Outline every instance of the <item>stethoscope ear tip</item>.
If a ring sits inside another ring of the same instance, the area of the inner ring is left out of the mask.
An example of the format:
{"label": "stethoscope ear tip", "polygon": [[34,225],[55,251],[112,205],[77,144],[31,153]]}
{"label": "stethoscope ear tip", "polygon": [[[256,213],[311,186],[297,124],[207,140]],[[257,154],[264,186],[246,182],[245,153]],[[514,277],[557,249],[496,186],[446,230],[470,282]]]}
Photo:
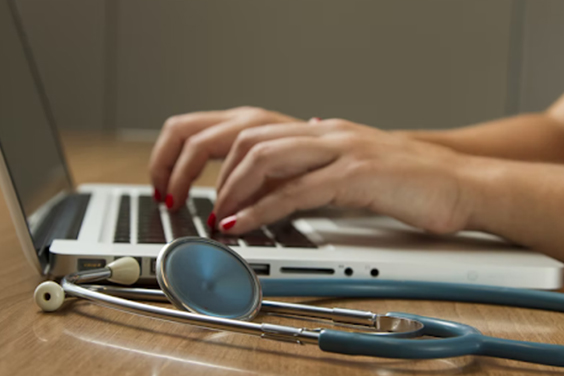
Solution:
{"label": "stethoscope ear tip", "polygon": [[45,312],[50,312],[58,310],[62,305],[65,298],[65,294],[63,289],[60,285],[55,282],[51,281],[47,281],[42,283],[35,289],[34,296],[35,303]]}

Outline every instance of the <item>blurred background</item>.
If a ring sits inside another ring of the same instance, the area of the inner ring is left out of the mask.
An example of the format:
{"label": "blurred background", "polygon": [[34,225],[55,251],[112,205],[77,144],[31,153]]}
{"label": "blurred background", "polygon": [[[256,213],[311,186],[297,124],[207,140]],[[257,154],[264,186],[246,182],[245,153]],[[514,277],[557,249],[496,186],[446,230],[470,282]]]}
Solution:
{"label": "blurred background", "polygon": [[260,106],[300,117],[339,117],[387,129],[456,127],[520,112],[543,110],[564,91],[564,0],[279,0],[19,0],[24,23],[59,127],[66,130],[113,131],[126,136],[155,137],[167,116],[197,110],[219,109],[242,105]]}

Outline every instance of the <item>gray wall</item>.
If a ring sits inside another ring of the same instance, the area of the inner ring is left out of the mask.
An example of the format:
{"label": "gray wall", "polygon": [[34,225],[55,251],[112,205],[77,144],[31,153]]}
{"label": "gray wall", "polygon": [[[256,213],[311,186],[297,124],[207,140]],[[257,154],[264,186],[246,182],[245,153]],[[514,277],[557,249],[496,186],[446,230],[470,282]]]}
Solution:
{"label": "gray wall", "polygon": [[158,129],[168,115],[189,111],[223,108],[246,104],[267,107],[302,117],[342,117],[384,128],[453,127],[502,116],[508,113],[542,109],[564,90],[563,32],[564,0],[453,1],[449,0],[297,0],[272,1],[252,0],[49,0],[19,0],[46,85],[54,104],[55,115],[63,128],[113,128]]}
{"label": "gray wall", "polygon": [[537,1],[531,0],[526,2],[524,45],[522,79],[520,94],[520,111],[538,111],[545,108],[564,92],[564,0],[547,0]]}
{"label": "gray wall", "polygon": [[17,0],[28,36],[53,108],[53,112],[60,127],[76,129],[102,129],[104,124],[105,56],[104,30],[105,14],[104,2],[100,0]]}

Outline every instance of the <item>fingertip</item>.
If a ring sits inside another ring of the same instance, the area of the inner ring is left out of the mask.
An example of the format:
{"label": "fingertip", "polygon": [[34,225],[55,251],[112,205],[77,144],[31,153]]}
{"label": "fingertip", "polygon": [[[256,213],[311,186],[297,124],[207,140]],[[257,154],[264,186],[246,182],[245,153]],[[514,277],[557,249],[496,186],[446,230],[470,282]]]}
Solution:
{"label": "fingertip", "polygon": [[165,200],[166,207],[170,210],[173,209],[174,205],[174,198],[171,194],[167,194]]}
{"label": "fingertip", "polygon": [[211,212],[207,220],[207,224],[210,229],[214,229],[216,225],[216,222],[217,218],[214,212]]}
{"label": "fingertip", "polygon": [[170,173],[165,172],[161,171],[157,173],[151,173],[151,182],[154,189],[153,197],[156,202],[164,202],[168,189],[168,185],[170,177]]}
{"label": "fingertip", "polygon": [[219,227],[220,231],[225,233],[228,232],[233,232],[237,230],[235,227],[237,223],[237,217],[236,215],[232,215],[221,220],[219,224]]}
{"label": "fingertip", "polygon": [[154,188],[154,191],[153,198],[155,202],[161,202],[162,200],[162,196],[160,192],[157,188]]}

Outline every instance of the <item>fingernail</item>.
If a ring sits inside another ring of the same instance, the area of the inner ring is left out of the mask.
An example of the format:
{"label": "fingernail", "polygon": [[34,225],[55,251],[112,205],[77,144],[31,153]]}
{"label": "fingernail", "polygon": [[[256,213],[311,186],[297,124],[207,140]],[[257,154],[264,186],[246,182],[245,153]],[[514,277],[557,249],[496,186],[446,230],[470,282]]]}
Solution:
{"label": "fingernail", "polygon": [[174,204],[174,200],[172,196],[173,195],[167,194],[165,201],[165,203],[168,209],[172,208]]}
{"label": "fingernail", "polygon": [[154,190],[154,194],[153,197],[156,202],[161,202],[162,198],[162,197],[159,191],[155,188]]}
{"label": "fingernail", "polygon": [[322,119],[318,117],[312,117],[309,121],[309,123],[316,123],[321,121]]}
{"label": "fingernail", "polygon": [[224,219],[220,222],[220,226],[222,229],[223,230],[228,230],[232,228],[236,223],[236,216],[234,215]]}
{"label": "fingernail", "polygon": [[216,223],[216,216],[214,212],[212,212],[209,216],[207,220],[207,223],[208,227],[213,228],[215,227]]}

